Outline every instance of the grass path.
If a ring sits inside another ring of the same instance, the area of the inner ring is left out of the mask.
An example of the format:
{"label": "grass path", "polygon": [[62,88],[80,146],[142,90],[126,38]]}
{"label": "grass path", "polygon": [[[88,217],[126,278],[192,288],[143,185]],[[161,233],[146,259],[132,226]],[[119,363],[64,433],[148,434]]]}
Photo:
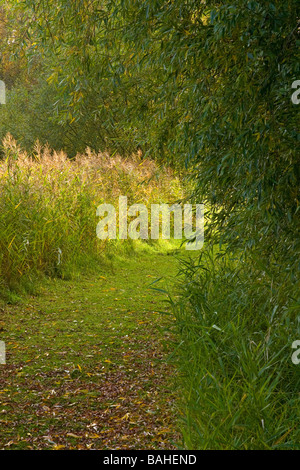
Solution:
{"label": "grass path", "polygon": [[152,252],[136,254],[105,266],[95,276],[87,275],[75,281],[50,280],[43,284],[42,293],[31,297],[19,305],[6,305],[1,308],[0,339],[6,342],[8,364],[0,366],[0,449],[172,449],[179,437],[176,433],[171,386],[172,368],[162,360],[168,353],[163,343],[168,344],[170,334],[165,328],[157,329],[161,325],[169,324],[171,318],[157,312],[167,309],[166,296],[147,287],[158,277],[175,275],[177,268],[176,260],[167,253]]}

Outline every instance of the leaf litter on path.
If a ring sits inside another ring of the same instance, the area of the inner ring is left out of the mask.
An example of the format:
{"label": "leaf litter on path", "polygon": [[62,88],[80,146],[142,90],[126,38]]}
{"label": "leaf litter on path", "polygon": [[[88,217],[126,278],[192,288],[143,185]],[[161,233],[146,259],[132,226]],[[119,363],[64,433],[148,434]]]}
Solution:
{"label": "leaf litter on path", "polygon": [[114,273],[105,272],[106,287],[104,292],[103,285],[88,277],[75,281],[49,280],[39,296],[29,298],[22,305],[5,305],[1,339],[7,342],[7,364],[0,369],[0,449],[175,449],[179,437],[174,425],[174,394],[172,390],[172,368],[165,360],[167,352],[162,345],[163,340],[167,345],[170,333],[167,328],[160,331],[156,328],[166,322],[166,316],[161,316],[156,312],[166,309],[165,298],[161,293],[147,290],[148,277],[158,277],[172,270],[170,257],[152,256],[142,260],[133,258],[114,269]]}

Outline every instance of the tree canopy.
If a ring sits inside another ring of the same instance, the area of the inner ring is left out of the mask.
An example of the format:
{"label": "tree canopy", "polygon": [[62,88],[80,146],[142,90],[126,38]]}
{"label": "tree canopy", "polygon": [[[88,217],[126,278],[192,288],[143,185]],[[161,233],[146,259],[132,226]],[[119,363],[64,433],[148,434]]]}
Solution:
{"label": "tree canopy", "polygon": [[195,175],[197,197],[218,208],[213,213],[213,231],[218,226],[226,243],[246,251],[256,249],[269,260],[276,255],[272,248],[275,239],[279,241],[276,254],[289,259],[288,270],[296,267],[299,253],[298,222],[300,176],[298,155],[299,133],[297,129],[298,109],[291,101],[292,83],[299,75],[298,49],[299,45],[299,3],[294,0],[266,2],[176,0],[158,1],[110,0],[99,2],[87,0],[25,1],[15,2],[14,15],[22,25],[18,44],[26,54],[29,64],[35,61],[41,64],[40,73],[44,74],[56,97],[52,103],[54,120],[69,126],[74,136],[92,145],[129,152],[137,148],[156,157],[183,164]]}

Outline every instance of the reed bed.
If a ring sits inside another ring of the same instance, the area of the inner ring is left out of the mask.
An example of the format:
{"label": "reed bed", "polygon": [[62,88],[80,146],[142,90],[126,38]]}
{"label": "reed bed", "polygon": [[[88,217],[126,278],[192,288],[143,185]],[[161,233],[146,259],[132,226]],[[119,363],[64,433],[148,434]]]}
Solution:
{"label": "reed bed", "polygon": [[28,287],[37,275],[42,273],[51,276],[68,277],[80,263],[99,256],[110,242],[99,240],[96,236],[96,228],[97,222],[96,207],[103,202],[117,204],[119,195],[127,195],[129,204],[142,203],[147,204],[163,202],[171,203],[182,196],[182,188],[178,178],[169,168],[161,167],[149,159],[143,159],[140,153],[123,159],[120,155],[111,156],[106,153],[96,153],[88,149],[71,160],[63,151],[57,152],[37,142],[30,155],[20,147],[9,133],[2,142],[2,157],[0,166],[0,289],[17,290],[22,285]]}

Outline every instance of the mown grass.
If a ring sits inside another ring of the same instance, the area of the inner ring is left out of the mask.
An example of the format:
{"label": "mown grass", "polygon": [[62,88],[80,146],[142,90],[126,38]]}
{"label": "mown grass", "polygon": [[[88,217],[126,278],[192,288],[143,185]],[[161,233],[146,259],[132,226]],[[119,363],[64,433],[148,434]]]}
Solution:
{"label": "mown grass", "polygon": [[178,286],[181,293],[180,298],[173,302],[173,308],[176,318],[178,339],[177,343],[176,366],[179,372],[178,386],[181,393],[181,399],[178,403],[184,442],[184,446],[189,449],[246,450],[299,449],[300,436],[299,431],[300,403],[299,398],[300,366],[292,363],[292,343],[300,337],[299,318],[299,286],[286,283],[267,272],[260,275],[245,263],[221,254],[215,248],[212,253],[208,248],[192,261],[184,261],[182,265],[182,278]]}
{"label": "mown grass", "polygon": [[[0,386],[0,449],[174,449],[180,440],[174,408],[175,395],[172,384],[175,370],[166,360],[172,349],[172,317],[161,313],[170,311],[166,296],[158,290],[152,290],[151,285],[166,289],[172,285],[177,269],[176,255],[178,247],[165,241],[153,247],[135,241],[130,257],[119,251],[99,264],[97,273],[82,275],[76,280],[49,279],[42,282],[38,294],[25,297],[22,303],[11,305],[3,303],[1,308],[2,322],[1,340],[6,341],[7,353],[7,364],[1,366]],[[162,277],[166,280],[151,284]]]}
{"label": "mown grass", "polygon": [[127,159],[89,152],[70,161],[64,153],[54,152],[38,144],[30,155],[20,149],[9,134],[3,142],[4,159],[0,163],[0,331],[7,350],[7,365],[1,365],[0,412],[0,447],[6,449],[153,449],[174,448],[179,438],[173,413],[172,368],[165,362],[170,336],[170,317],[160,314],[167,309],[164,292],[147,288],[154,280],[175,274],[173,255],[181,250],[179,245],[165,240],[158,241],[120,240],[100,241],[96,236],[96,207],[103,202],[116,205],[119,195],[126,195],[129,203],[171,203],[183,196],[183,190],[178,178],[167,168],[160,168],[150,160],[134,155]]}

